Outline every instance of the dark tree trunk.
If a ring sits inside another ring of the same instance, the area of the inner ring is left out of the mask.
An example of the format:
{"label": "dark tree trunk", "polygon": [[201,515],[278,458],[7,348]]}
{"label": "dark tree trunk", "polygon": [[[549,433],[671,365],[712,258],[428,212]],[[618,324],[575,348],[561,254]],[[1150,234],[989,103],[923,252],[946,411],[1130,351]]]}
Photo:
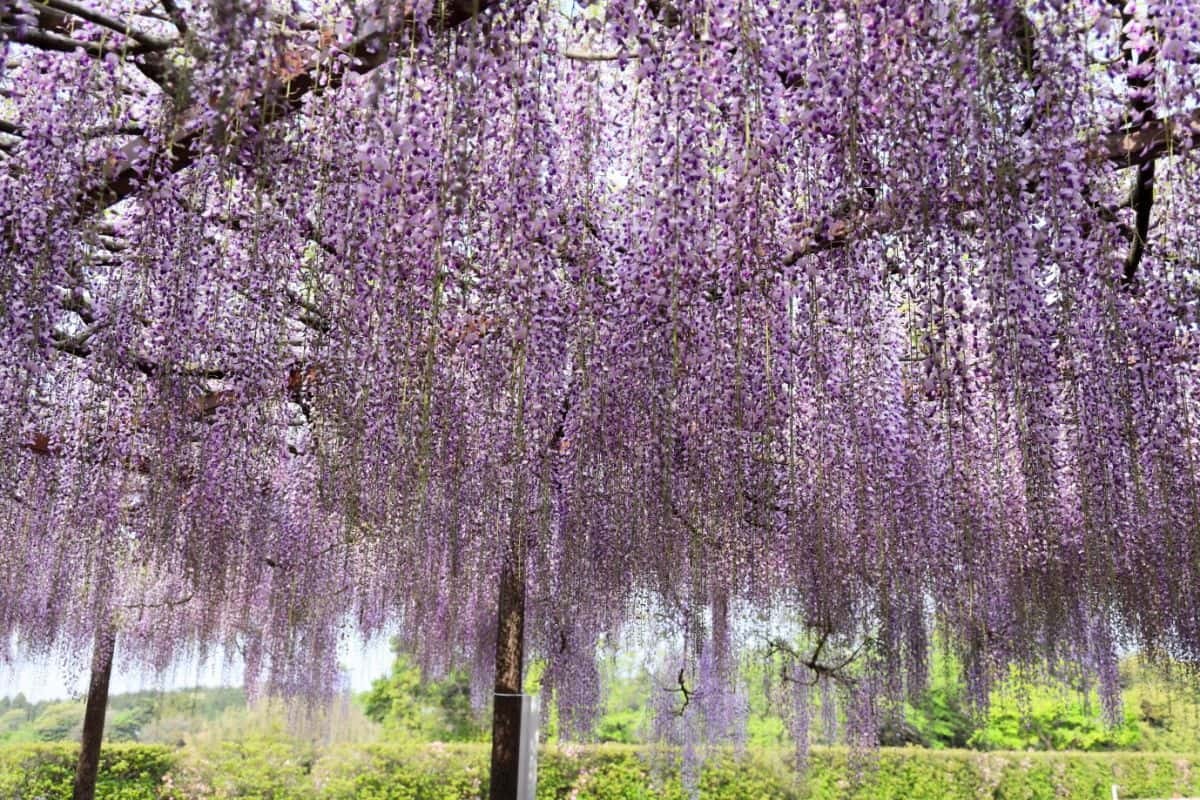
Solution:
{"label": "dark tree trunk", "polygon": [[72,800],[94,800],[99,761],[108,697],[115,643],[115,631],[107,626],[98,630],[95,639],[91,672],[81,739],[81,750],[77,766]]}
{"label": "dark tree trunk", "polygon": [[512,547],[506,555],[501,574],[498,604],[498,631],[495,670],[495,686],[490,785],[489,800],[516,800],[519,776],[519,760],[523,658],[523,645],[525,598],[525,573],[522,547]]}

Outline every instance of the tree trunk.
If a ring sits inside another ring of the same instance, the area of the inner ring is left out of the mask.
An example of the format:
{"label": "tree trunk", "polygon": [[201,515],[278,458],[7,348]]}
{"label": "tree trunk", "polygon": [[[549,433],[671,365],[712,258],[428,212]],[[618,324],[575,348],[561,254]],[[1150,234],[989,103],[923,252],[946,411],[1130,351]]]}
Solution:
{"label": "tree trunk", "polygon": [[495,685],[490,785],[489,800],[517,800],[521,727],[524,613],[525,609],[525,575],[523,549],[518,546],[509,548],[502,566],[498,604],[498,631],[495,670]]}
{"label": "tree trunk", "polygon": [[115,631],[110,627],[102,627],[96,633],[91,672],[81,739],[81,750],[77,766],[72,800],[94,800],[100,753],[106,713],[115,643]]}

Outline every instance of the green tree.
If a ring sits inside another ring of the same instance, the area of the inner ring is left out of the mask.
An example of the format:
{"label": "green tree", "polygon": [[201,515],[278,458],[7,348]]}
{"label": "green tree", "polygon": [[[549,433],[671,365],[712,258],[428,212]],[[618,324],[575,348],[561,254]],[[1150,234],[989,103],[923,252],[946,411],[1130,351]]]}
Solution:
{"label": "green tree", "polygon": [[393,643],[396,656],[388,676],[376,680],[361,699],[364,712],[368,718],[383,725],[388,732],[411,738],[442,741],[472,741],[486,738],[487,729],[471,705],[469,681],[464,672],[455,671],[438,680],[423,680],[420,669]]}
{"label": "green tree", "polygon": [[1031,684],[1020,687],[1021,697],[1003,694],[993,697],[985,725],[973,733],[969,741],[971,747],[990,750],[1071,750],[1098,751],[1136,748],[1140,738],[1140,732],[1135,719],[1128,717],[1119,725],[1110,725],[1103,718],[1095,698],[1082,693],[1072,696],[1051,685]]}
{"label": "green tree", "polygon": [[914,743],[933,748],[965,748],[980,725],[978,715],[973,713],[967,700],[964,686],[955,676],[943,670],[935,670],[935,678],[923,694],[906,708],[907,729],[917,734]]}
{"label": "green tree", "polygon": [[52,704],[42,708],[32,723],[33,732],[36,739],[47,742],[61,741],[77,737],[79,729],[82,723],[84,709],[81,703],[75,702],[63,702]]}
{"label": "green tree", "polygon": [[106,737],[113,741],[138,741],[141,737],[141,730],[156,717],[155,709],[150,704],[138,704],[126,709],[118,711],[108,720],[105,727]]}
{"label": "green tree", "polygon": [[649,731],[650,712],[646,705],[646,700],[654,690],[652,678],[645,668],[631,660],[616,657],[602,661],[601,678],[605,690],[603,711],[596,724],[595,730],[597,741],[629,744],[643,742]]}

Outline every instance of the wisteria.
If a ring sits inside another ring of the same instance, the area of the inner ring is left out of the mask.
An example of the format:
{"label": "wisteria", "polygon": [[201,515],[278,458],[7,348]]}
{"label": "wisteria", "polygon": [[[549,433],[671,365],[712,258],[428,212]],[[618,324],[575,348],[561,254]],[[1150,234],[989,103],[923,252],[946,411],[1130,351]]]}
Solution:
{"label": "wisteria", "polygon": [[714,738],[736,735],[741,655],[768,652],[801,753],[821,716],[869,744],[885,705],[922,690],[934,641],[953,650],[978,701],[1014,666],[1082,669],[1114,701],[1116,654],[1130,647],[1188,662],[1200,658],[1200,471],[1196,459],[1200,173],[1191,145],[1199,133],[1200,3],[1141,0],[886,2],[705,0],[306,2],[0,0],[0,505],[0,643],[42,652],[67,642],[89,653],[96,632],[114,625],[121,657],[162,668],[184,650],[241,652],[253,679],[281,693],[319,692],[333,685],[339,640],[396,631],[432,674],[465,664],[485,699],[506,641],[547,664],[542,687],[570,729],[584,732],[600,691],[595,659],[602,643],[642,629],[673,643],[655,702]]}

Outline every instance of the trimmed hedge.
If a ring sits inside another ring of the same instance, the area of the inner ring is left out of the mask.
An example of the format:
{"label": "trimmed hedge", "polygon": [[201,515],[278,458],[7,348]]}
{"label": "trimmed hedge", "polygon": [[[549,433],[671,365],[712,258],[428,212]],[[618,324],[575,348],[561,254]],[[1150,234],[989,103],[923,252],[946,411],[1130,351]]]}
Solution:
{"label": "trimmed hedge", "polygon": [[[708,800],[918,800],[1062,800],[1066,798],[1108,798],[1112,783],[1120,784],[1122,798],[1167,797],[1200,793],[1200,757],[1170,754],[1128,753],[1002,753],[891,748],[856,756],[841,748],[815,748],[806,771],[798,776],[790,767],[790,757],[780,751],[727,753],[706,760],[699,781],[699,796]],[[334,750],[318,761],[314,769],[315,799],[332,800],[469,800],[486,796],[487,749],[476,746],[409,748],[379,745]],[[687,800],[676,766],[656,765],[641,748],[606,744],[593,747],[543,748],[539,758],[539,800]]]}
{"label": "trimmed hedge", "polygon": [[[889,749],[854,757],[843,749],[816,748],[811,755],[807,771],[799,777],[788,767],[789,757],[781,751],[718,754],[706,761],[700,777],[700,797],[710,800],[885,800],[892,798],[943,800],[1060,800],[1064,798],[1108,798],[1111,783],[1120,784],[1122,798],[1200,795],[1200,756],[1153,753],[999,753]],[[486,796],[487,747],[479,745],[357,745],[332,748],[310,763],[287,757],[289,779],[274,785],[237,779],[241,768],[260,774],[265,763],[283,755],[241,745],[212,762],[156,746],[107,744],[102,755],[98,796],[104,800],[434,800],[473,800]],[[686,800],[676,768],[647,758],[644,750],[629,746],[544,747],[539,760],[539,800]],[[76,748],[66,744],[0,746],[0,798],[7,800],[69,800]]]}
{"label": "trimmed hedge", "polygon": [[[0,747],[0,798],[7,800],[71,800],[78,746],[67,743],[10,744]],[[164,778],[175,762],[172,753],[167,747],[131,744],[106,744],[101,751],[96,796],[103,800],[157,800],[163,797]]]}

